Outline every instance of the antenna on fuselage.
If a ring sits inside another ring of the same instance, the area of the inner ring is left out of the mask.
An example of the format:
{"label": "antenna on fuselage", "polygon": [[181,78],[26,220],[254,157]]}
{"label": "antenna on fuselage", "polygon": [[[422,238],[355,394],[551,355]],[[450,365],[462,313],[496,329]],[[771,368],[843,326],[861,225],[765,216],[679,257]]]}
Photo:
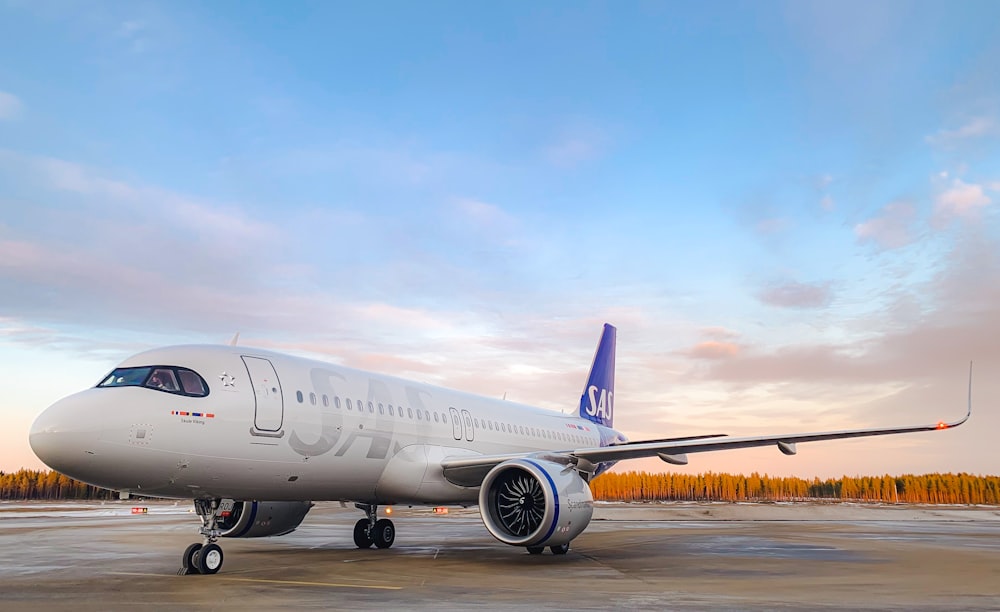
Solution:
{"label": "antenna on fuselage", "polygon": [[232,338],[229,343],[230,346],[237,346],[240,334],[240,332],[236,332],[234,336]]}

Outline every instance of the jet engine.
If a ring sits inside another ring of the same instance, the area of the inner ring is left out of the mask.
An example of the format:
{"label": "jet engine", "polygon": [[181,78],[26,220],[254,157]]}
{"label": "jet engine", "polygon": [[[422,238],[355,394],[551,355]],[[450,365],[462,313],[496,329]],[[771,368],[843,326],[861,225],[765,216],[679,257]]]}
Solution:
{"label": "jet engine", "polygon": [[593,511],[593,498],[588,485],[572,468],[548,460],[528,459],[515,459],[499,464],[488,473],[480,487],[479,506],[483,522],[490,533],[500,541],[510,545],[530,547],[555,546],[567,544],[584,530],[590,522]]}
{"label": "jet engine", "polygon": [[[218,512],[218,524],[222,537],[241,538],[249,538],[284,535],[293,531],[299,526],[313,505],[311,501],[244,501],[228,502],[224,501]],[[231,509],[226,508],[231,504]]]}

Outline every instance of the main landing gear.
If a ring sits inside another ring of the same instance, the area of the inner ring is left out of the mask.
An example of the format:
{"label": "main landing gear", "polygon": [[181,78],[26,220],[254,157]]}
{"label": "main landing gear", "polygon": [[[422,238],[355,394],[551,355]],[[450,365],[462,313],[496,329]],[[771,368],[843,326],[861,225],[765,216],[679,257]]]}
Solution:
{"label": "main landing gear", "polygon": [[358,548],[370,548],[373,544],[378,548],[384,549],[391,547],[395,538],[395,528],[393,522],[388,519],[377,519],[377,505],[356,503],[355,507],[367,513],[367,518],[359,520],[354,526],[354,542]]}
{"label": "main landing gear", "polygon": [[218,516],[221,500],[216,499],[210,500],[195,499],[194,503],[196,512],[203,522],[199,531],[204,538],[204,543],[194,543],[187,547],[182,558],[182,569],[177,573],[181,575],[194,574],[214,574],[218,572],[222,565],[224,557],[222,549],[216,542],[222,533],[218,527]]}

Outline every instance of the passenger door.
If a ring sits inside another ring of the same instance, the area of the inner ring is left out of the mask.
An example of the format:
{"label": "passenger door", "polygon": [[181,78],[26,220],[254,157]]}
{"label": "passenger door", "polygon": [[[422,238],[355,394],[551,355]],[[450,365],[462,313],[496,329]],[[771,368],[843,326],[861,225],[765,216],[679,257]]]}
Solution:
{"label": "passenger door", "polygon": [[463,417],[465,438],[468,441],[474,441],[474,423],[471,415],[468,410],[464,409],[461,412]]}
{"label": "passenger door", "polygon": [[263,358],[247,356],[242,357],[246,366],[254,392],[255,402],[254,428],[262,432],[278,432],[281,428],[283,420],[283,398],[277,374],[271,362]]}

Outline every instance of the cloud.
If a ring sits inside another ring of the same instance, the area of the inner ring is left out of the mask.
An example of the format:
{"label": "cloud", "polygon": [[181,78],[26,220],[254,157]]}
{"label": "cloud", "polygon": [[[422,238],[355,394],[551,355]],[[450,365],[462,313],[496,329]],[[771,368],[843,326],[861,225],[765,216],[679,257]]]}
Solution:
{"label": "cloud", "polygon": [[605,132],[586,120],[577,119],[571,121],[556,132],[555,136],[541,149],[542,157],[551,165],[565,169],[571,169],[598,158],[602,156],[607,145],[608,138]]}
{"label": "cloud", "polygon": [[824,195],[820,201],[820,205],[823,210],[828,212],[832,212],[836,207],[835,201],[833,199],[830,195]]}
{"label": "cloud", "polygon": [[860,243],[875,243],[880,248],[887,250],[900,248],[909,244],[913,241],[913,224],[915,220],[916,212],[914,206],[906,202],[894,202],[885,206],[881,211],[881,215],[855,225],[854,231]]}
{"label": "cloud", "polygon": [[[1000,254],[995,237],[983,236],[958,241],[944,257],[940,271],[928,280],[914,287],[901,288],[889,294],[889,303],[877,302],[867,314],[858,315],[856,325],[872,332],[858,338],[826,342],[805,342],[752,353],[741,353],[712,367],[710,378],[752,384],[787,381],[821,381],[878,384],[906,381],[914,384],[958,373],[958,379],[971,358],[978,369],[990,371],[1000,366],[1000,344],[995,341],[1000,333],[1000,311],[995,307],[1000,301]],[[886,329],[885,313],[894,311],[894,302],[909,300],[912,292],[919,293],[927,302],[927,307],[905,325]]]}
{"label": "cloud", "polygon": [[0,90],[0,120],[13,120],[18,118],[21,114],[23,107],[22,102],[14,95]]}
{"label": "cloud", "polygon": [[683,353],[688,356],[696,359],[713,360],[719,360],[734,357],[740,353],[741,347],[737,343],[711,340],[699,343]]}
{"label": "cloud", "polygon": [[41,178],[52,188],[88,195],[95,195],[107,197],[114,199],[134,199],[140,196],[139,191],[125,183],[108,179],[98,176],[91,170],[82,165],[55,158],[43,157],[36,158],[20,158],[28,166],[41,174]]}
{"label": "cloud", "polygon": [[959,127],[954,129],[943,129],[932,135],[926,137],[925,140],[929,143],[935,145],[947,146],[956,144],[960,141],[988,136],[996,133],[998,130],[997,122],[991,117],[982,116],[973,118],[966,123]]}
{"label": "cloud", "polygon": [[577,137],[569,137],[561,140],[545,148],[544,156],[549,163],[555,166],[563,168],[571,168],[597,157],[599,152],[597,144],[585,138]]}
{"label": "cloud", "polygon": [[138,33],[147,27],[143,22],[135,20],[129,20],[121,23],[117,31],[117,35],[128,38],[134,37]]}
{"label": "cloud", "polygon": [[707,327],[700,330],[702,335],[717,340],[731,340],[740,337],[741,333],[722,327]]}
{"label": "cloud", "polygon": [[488,228],[508,225],[513,221],[512,217],[499,207],[488,203],[473,199],[465,198],[461,198],[454,201],[454,210],[463,218],[478,226]]}
{"label": "cloud", "polygon": [[122,21],[117,27],[115,31],[115,36],[129,43],[130,50],[135,53],[141,53],[149,49],[151,40],[150,36],[151,32],[149,23],[135,19]]}
{"label": "cloud", "polygon": [[27,173],[22,179],[35,181],[42,188],[86,196],[89,204],[107,212],[115,211],[126,212],[131,223],[152,223],[160,227],[169,226],[191,232],[226,245],[242,240],[264,240],[276,238],[277,231],[274,227],[251,218],[237,207],[224,205],[152,186],[136,185],[105,177],[96,169],[57,158],[27,156],[0,149],[0,162],[5,162],[13,171]]}
{"label": "cloud", "polygon": [[754,224],[754,228],[757,233],[766,235],[771,234],[777,234],[785,231],[789,229],[792,223],[786,218],[778,217],[774,217],[761,220]]}
{"label": "cloud", "polygon": [[[68,323],[120,329],[163,328],[167,326],[193,330],[257,329],[286,324],[301,311],[302,294],[287,291],[296,279],[290,275],[284,252],[289,248],[284,235],[270,224],[254,218],[241,209],[149,186],[132,184],[104,176],[97,170],[59,159],[31,157],[0,151],[0,181],[29,194],[12,212],[0,236],[0,294],[4,295],[4,314],[56,326]],[[320,319],[337,313],[309,313]]]}
{"label": "cloud", "polygon": [[817,283],[813,284],[796,282],[792,281],[780,284],[773,285],[762,290],[758,295],[758,299],[765,304],[778,307],[799,309],[822,308],[830,305],[833,295],[830,283]]}
{"label": "cloud", "polygon": [[959,179],[954,179],[951,187],[937,196],[935,204],[935,223],[940,226],[955,218],[971,219],[976,217],[981,209],[990,204],[992,200],[985,194],[982,185],[965,183]]}

